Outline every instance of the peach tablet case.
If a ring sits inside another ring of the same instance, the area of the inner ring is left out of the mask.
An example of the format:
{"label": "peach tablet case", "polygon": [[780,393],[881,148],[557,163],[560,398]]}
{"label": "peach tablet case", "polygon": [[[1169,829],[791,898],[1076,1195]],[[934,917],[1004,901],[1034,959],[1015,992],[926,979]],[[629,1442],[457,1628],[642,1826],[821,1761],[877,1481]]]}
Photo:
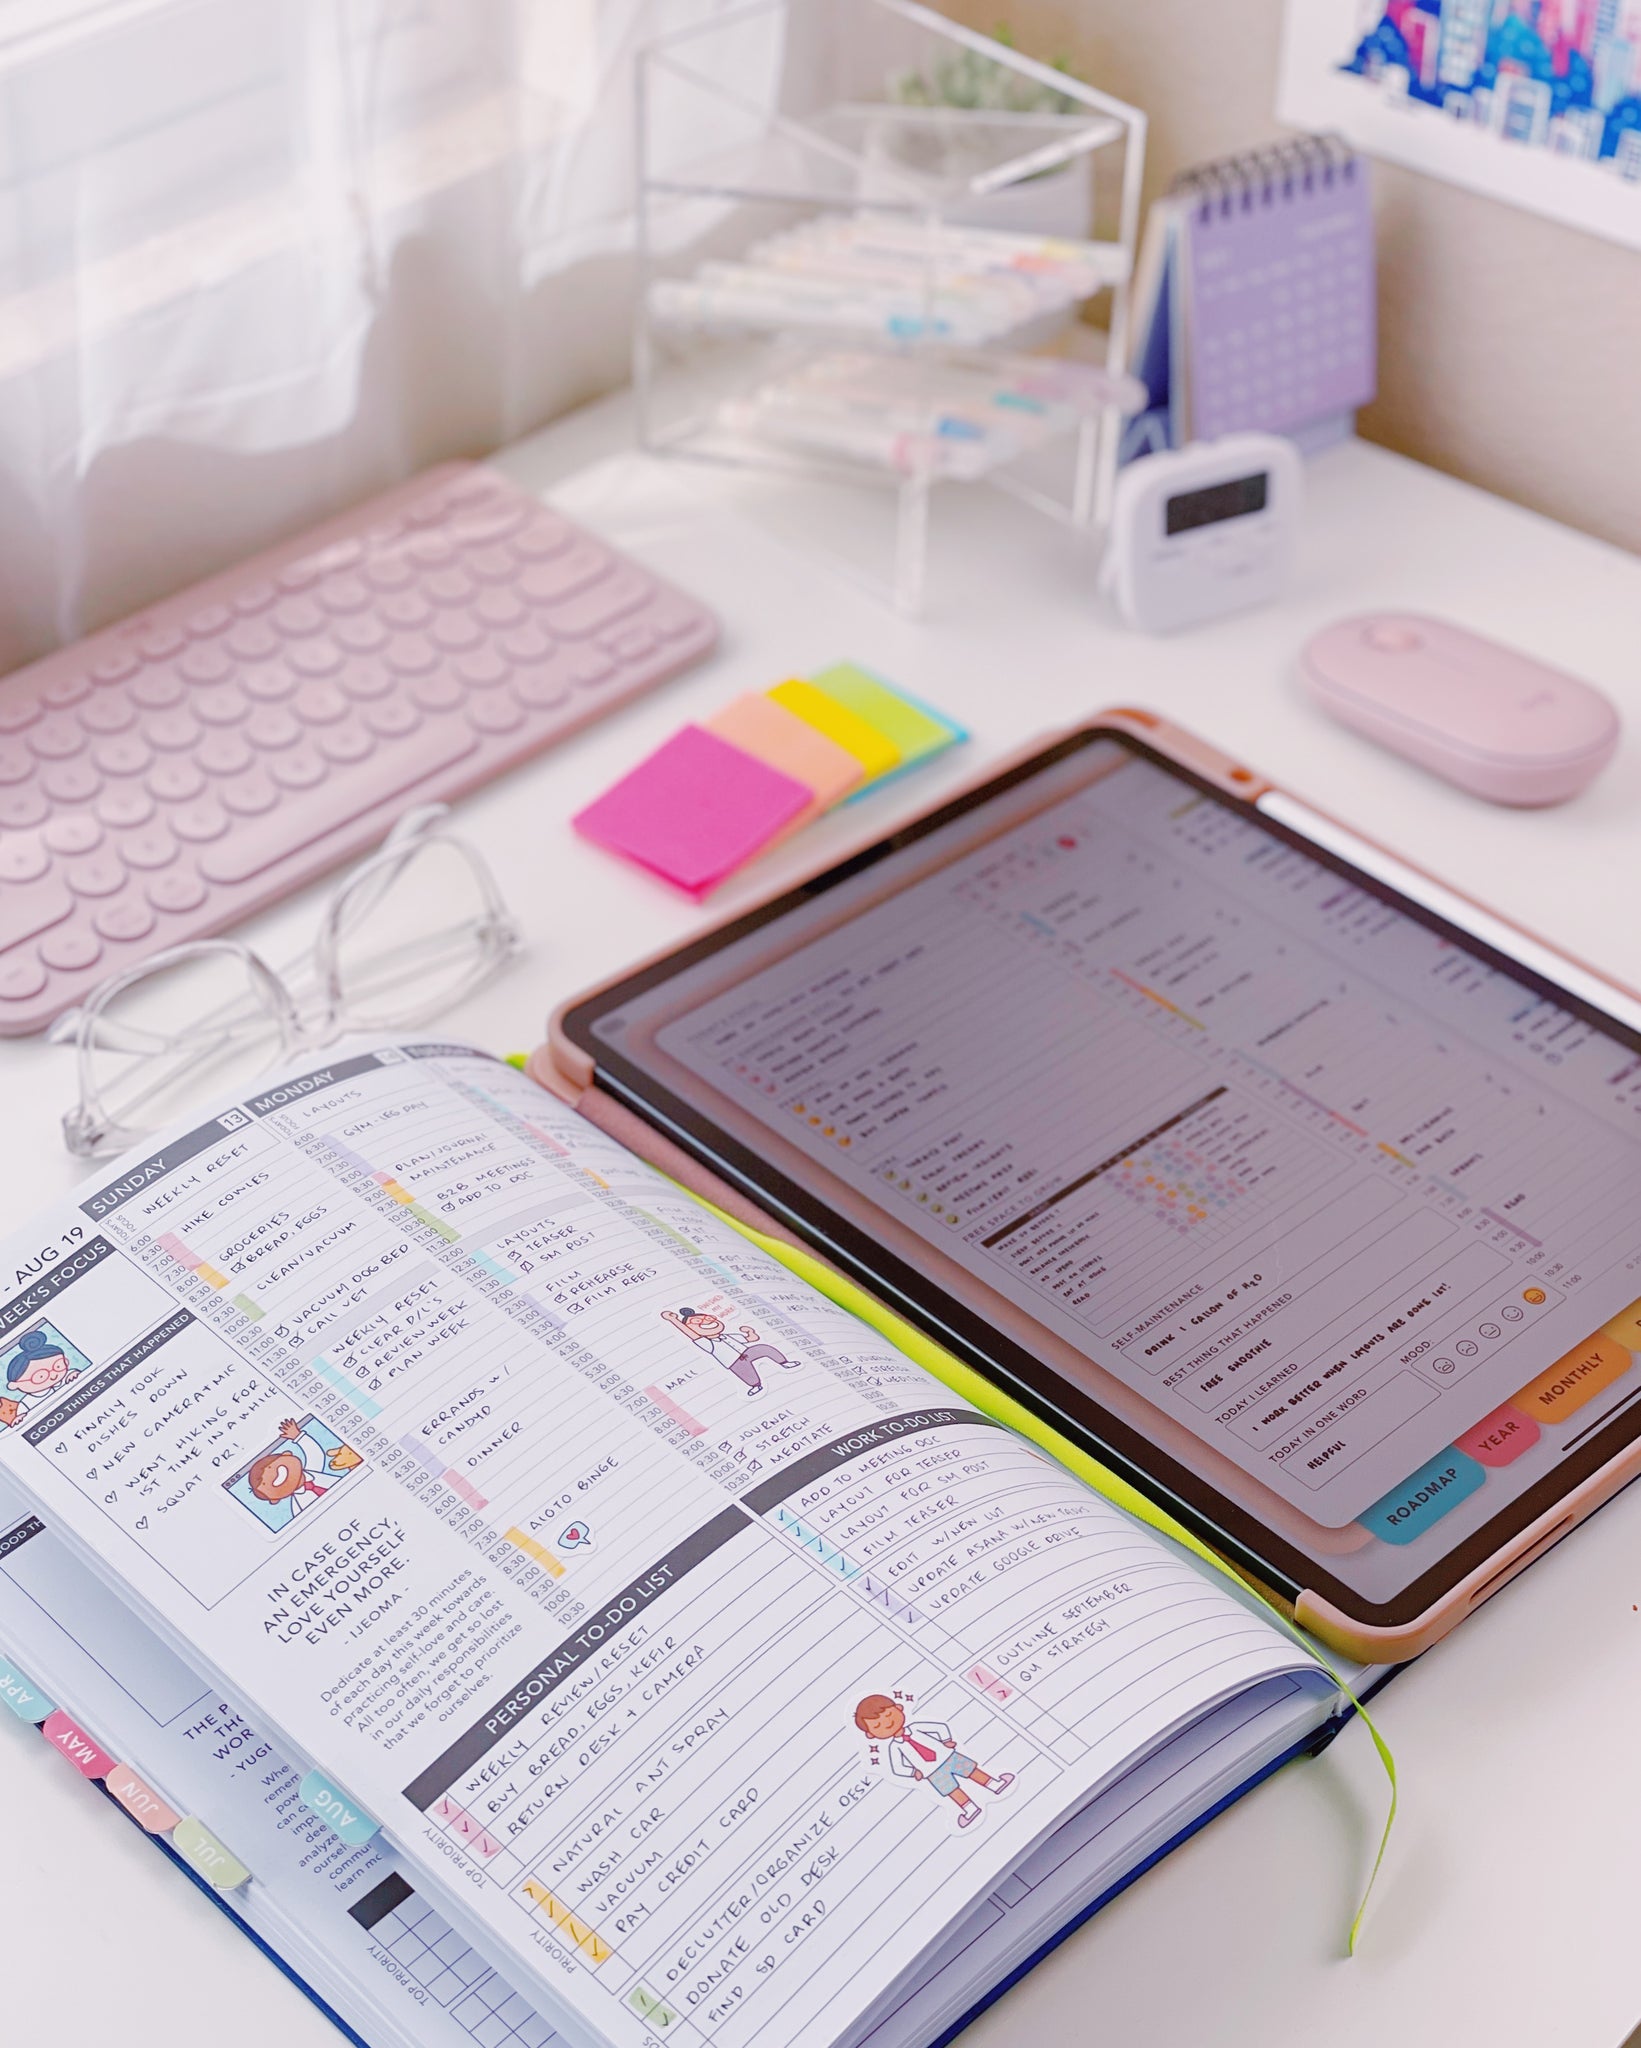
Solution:
{"label": "peach tablet case", "polygon": [[[1139,1425],[1251,1512],[1294,1538],[1348,1550],[1366,1538],[1304,1522],[1282,1501],[1225,1460],[952,1261],[794,1152],[811,1179],[826,1179],[826,1199],[904,1259],[913,1259],[959,1299],[980,1309],[1002,1332],[1044,1357],[1112,1410]],[[1390,1628],[1363,1624],[1320,1595],[1304,1589],[1292,1603],[1266,1586],[1258,1586],[1273,1605],[1343,1654],[1371,1664],[1396,1663],[1420,1653],[1641,1472],[1641,1442],[1632,1444],[1538,1517],[1413,1621]],[[794,1232],[597,1086],[592,1059],[563,1034],[565,1012],[677,949],[669,945],[557,1006],[549,1022],[547,1038],[527,1062],[530,1075],[634,1153],[739,1219],[785,1242],[801,1243]],[[1092,717],[1087,725],[1125,730],[1227,793],[1251,804],[1277,787],[1190,733],[1144,710],[1119,708]],[[1042,736],[978,772],[962,789],[976,788],[1069,735],[1064,732]],[[1548,948],[1569,965],[1593,975],[1597,972],[1558,949]],[[778,1143],[759,1125],[758,1145],[771,1154]],[[1510,929],[1540,945],[1549,944],[1511,922]],[[1607,977],[1597,977],[1619,993],[1635,995]],[[734,922],[753,906],[744,906],[719,923]],[[861,849],[873,842],[880,828],[860,841]]]}
{"label": "peach tablet case", "polygon": [[1594,687],[1512,649],[1432,616],[1385,613],[1343,619],[1312,636],[1302,651],[1301,670],[1310,695],[1339,721],[1478,796],[1499,803],[1528,807],[1555,804],[1578,794],[1611,758],[1619,741],[1619,719],[1611,703]]}

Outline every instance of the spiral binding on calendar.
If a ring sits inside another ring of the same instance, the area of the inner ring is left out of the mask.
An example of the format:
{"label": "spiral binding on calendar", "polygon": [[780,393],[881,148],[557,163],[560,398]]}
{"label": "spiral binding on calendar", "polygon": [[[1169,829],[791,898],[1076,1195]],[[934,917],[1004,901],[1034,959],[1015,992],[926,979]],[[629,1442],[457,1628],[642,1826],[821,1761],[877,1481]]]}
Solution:
{"label": "spiral binding on calendar", "polygon": [[1358,176],[1360,158],[1342,136],[1331,132],[1293,138],[1192,167],[1176,176],[1169,188],[1169,196],[1196,201],[1202,215],[1250,210],[1256,205],[1266,205]]}

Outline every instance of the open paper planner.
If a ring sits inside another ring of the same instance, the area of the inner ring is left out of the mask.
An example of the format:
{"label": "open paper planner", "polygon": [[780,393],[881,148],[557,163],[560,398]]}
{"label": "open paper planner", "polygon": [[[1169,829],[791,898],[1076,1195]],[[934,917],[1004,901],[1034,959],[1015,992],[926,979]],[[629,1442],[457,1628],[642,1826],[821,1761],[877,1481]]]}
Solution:
{"label": "open paper planner", "polygon": [[1087,1911],[1267,1769],[1326,1738],[1343,1705],[1334,1681],[1255,1600],[980,1411],[758,1243],[512,1068],[462,1045],[356,1042],[172,1132],[98,1176],[5,1249],[0,1275],[0,1698],[118,1801],[369,2048],[448,2043],[922,2048],[943,2039]]}

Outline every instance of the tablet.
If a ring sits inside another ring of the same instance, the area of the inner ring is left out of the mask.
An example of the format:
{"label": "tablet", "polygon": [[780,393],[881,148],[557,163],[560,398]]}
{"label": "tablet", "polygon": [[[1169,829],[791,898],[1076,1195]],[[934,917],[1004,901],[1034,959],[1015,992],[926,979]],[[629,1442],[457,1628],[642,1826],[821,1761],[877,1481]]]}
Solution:
{"label": "tablet", "polygon": [[1371,1661],[1419,1649],[1638,1468],[1641,1404],[1641,1004],[1147,715],[1121,712],[1059,740],[852,859],[560,1012],[556,1056],[1160,1500],[1340,1646]]}

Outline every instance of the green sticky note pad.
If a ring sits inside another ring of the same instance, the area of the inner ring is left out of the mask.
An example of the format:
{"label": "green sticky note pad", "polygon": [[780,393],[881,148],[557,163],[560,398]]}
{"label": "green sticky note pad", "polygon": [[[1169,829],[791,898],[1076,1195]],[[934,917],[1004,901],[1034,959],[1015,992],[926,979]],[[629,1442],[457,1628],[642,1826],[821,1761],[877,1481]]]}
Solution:
{"label": "green sticky note pad", "polygon": [[[900,767],[890,773],[899,774],[920,765],[969,736],[963,727],[855,664],[842,661],[813,676],[810,681],[885,736],[901,755]],[[890,777],[882,775],[871,786],[875,788]]]}

